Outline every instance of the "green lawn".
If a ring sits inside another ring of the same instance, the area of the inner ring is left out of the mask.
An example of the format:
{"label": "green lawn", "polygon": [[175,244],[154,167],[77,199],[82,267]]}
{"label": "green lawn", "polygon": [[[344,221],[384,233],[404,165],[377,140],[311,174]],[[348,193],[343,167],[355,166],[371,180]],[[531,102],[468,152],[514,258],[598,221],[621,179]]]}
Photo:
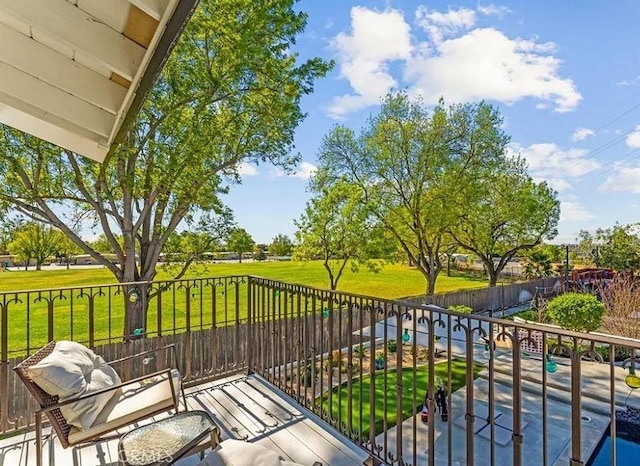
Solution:
{"label": "green lawn", "polygon": [[[387,408],[386,425],[387,429],[395,425],[397,418],[396,401],[397,403],[396,388],[397,370],[387,371],[385,378],[383,371],[378,371],[375,381],[375,400],[374,415],[376,436],[385,430],[384,417],[384,404],[386,399]],[[428,375],[427,366],[419,366],[416,371],[415,386],[417,390],[414,402],[414,374],[412,368],[403,368],[402,373],[402,384],[404,388],[402,395],[402,420],[406,419],[418,412],[422,407],[428,383]],[[372,408],[369,402],[369,393],[371,385],[371,376],[362,376],[364,378],[352,381],[352,430],[368,437]],[[347,384],[332,389],[332,403],[331,410],[333,418],[348,426],[349,412]],[[452,379],[452,393],[464,386],[466,381],[466,362],[461,360],[451,360]],[[447,381],[447,363],[443,362],[435,365],[435,376],[441,378],[446,387]],[[474,379],[484,367],[476,364],[474,368]],[[326,394],[321,402],[326,410],[327,398]]]}
{"label": "green lawn", "polygon": [[[236,275],[251,275],[322,288],[328,288],[328,275],[320,261],[306,261],[304,262],[218,263],[205,266],[195,266],[186,274],[185,278]],[[347,267],[339,283],[338,290],[386,298],[396,298],[424,294],[426,286],[425,278],[416,269],[398,264],[386,264],[378,274],[365,271],[354,273]],[[4,291],[27,290],[115,283],[113,275],[106,268],[59,270],[47,270],[47,266],[43,266],[43,271],[34,271],[4,272],[0,273],[0,292]],[[437,280],[436,292],[440,293],[468,288],[476,288],[486,286],[487,280],[463,275],[448,277],[443,272]],[[161,280],[173,278],[169,271],[160,268],[157,278]]]}
{"label": "green lawn", "polygon": [[[214,317],[218,326],[236,320],[236,301],[240,320],[246,317],[246,285],[241,285],[237,290],[233,285],[225,294],[222,287],[191,290],[178,287],[163,293],[161,319],[163,332],[184,328],[187,317],[187,298],[191,300],[189,315],[192,328],[211,326]],[[326,272],[319,261],[309,262],[222,263],[193,267],[184,278],[240,275],[254,275],[287,282],[327,288]],[[357,273],[347,270],[340,284],[340,290],[379,297],[393,298],[424,293],[424,279],[417,270],[391,263],[384,267],[380,273],[374,274],[364,271]],[[39,299],[38,293],[31,293],[28,298],[24,294],[18,295],[20,301],[7,304],[9,350],[21,355],[23,350],[41,347],[48,341],[48,305],[46,299]],[[116,281],[108,270],[103,268],[58,270],[45,268],[41,271],[13,271],[0,273],[0,292],[112,284]],[[79,293],[64,292],[64,299],[57,297],[53,303],[54,327],[54,339],[71,339],[83,342],[89,341],[89,299]],[[94,298],[94,336],[96,341],[122,337],[124,307],[122,294],[107,293]],[[438,282],[437,291],[441,292],[485,285],[482,280],[462,276],[448,277],[442,275]],[[158,329],[157,304],[155,297],[149,304],[147,331],[151,333]],[[160,269],[157,280],[171,279],[170,271]],[[17,296],[9,294],[7,299]]]}

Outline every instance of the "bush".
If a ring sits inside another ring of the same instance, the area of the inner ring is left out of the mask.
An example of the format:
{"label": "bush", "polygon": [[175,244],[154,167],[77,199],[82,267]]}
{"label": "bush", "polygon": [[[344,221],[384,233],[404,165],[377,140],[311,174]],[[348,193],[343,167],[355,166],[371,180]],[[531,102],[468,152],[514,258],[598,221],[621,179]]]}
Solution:
{"label": "bush", "polygon": [[[631,357],[632,353],[632,349],[627,347],[615,346],[615,361],[618,362],[623,361]],[[609,346],[596,346],[595,350],[600,354],[605,362],[610,362],[610,350]]]}
{"label": "bush", "polygon": [[473,309],[471,307],[464,305],[453,305],[448,307],[448,310],[455,312],[466,314],[470,314],[473,313]]}
{"label": "bush", "polygon": [[267,259],[267,255],[265,251],[261,249],[257,249],[253,254],[252,258],[257,261],[263,261]]}
{"label": "bush", "polygon": [[376,354],[376,357],[374,361],[376,371],[384,368],[385,364],[384,353],[380,352]]}
{"label": "bush", "polygon": [[391,353],[395,353],[397,350],[397,342],[394,340],[389,340],[387,343],[387,350]]}
{"label": "bush", "polygon": [[589,294],[577,293],[566,293],[552,299],[547,306],[547,312],[552,321],[564,328],[571,330],[588,332],[597,330],[600,326],[604,317],[605,307],[595,296]]}

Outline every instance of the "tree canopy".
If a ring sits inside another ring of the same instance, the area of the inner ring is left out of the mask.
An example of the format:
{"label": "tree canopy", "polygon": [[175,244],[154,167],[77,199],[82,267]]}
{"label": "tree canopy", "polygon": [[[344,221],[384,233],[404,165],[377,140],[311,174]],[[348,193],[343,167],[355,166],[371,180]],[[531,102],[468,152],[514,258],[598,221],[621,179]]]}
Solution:
{"label": "tree canopy", "polygon": [[351,184],[342,182],[325,185],[322,180],[324,175],[317,173],[311,183],[311,189],[314,194],[308,203],[302,216],[295,222],[298,229],[296,234],[297,245],[294,257],[301,259],[321,259],[329,277],[330,289],[335,290],[347,264],[351,263],[352,269],[357,271],[360,265],[364,265],[371,271],[375,272],[379,270],[379,261],[375,260],[385,256],[380,247],[381,231],[373,222],[361,198],[361,192]]}
{"label": "tree canopy", "polygon": [[319,151],[321,182],[327,185],[345,182],[358,189],[363,202],[372,216],[391,233],[409,259],[425,277],[427,295],[434,292],[436,279],[442,268],[441,255],[451,246],[450,235],[463,247],[489,261],[494,253],[503,254],[505,264],[519,249],[537,244],[542,238],[553,234],[557,220],[557,201],[553,192],[546,185],[534,183],[525,173],[521,162],[507,157],[506,150],[509,138],[502,129],[502,118],[496,109],[485,103],[446,106],[442,101],[432,110],[400,91],[384,98],[379,114],[372,116],[359,133],[344,126],[337,126],[324,138]]}
{"label": "tree canopy", "polygon": [[[317,58],[302,61],[292,50],[296,38],[305,28],[307,16],[293,9],[294,0],[271,2],[202,0],[196,10],[126,138],[104,164],[99,164],[4,126],[0,133],[0,166],[7,168],[0,170],[0,211],[12,208],[32,219],[58,227],[81,249],[109,269],[120,282],[147,281],[154,278],[160,253],[171,234],[203,211],[215,216],[224,210],[220,195],[228,190],[229,183],[239,182],[238,166],[242,162],[269,162],[285,168],[297,162],[293,141],[295,128],[305,116],[300,108],[300,98],[313,90],[314,81],[330,70],[331,64]],[[117,260],[112,260],[96,250],[75,231],[74,226],[87,223],[100,226]]]}
{"label": "tree canopy", "polygon": [[457,223],[449,230],[460,246],[478,256],[482,261],[489,276],[489,286],[495,286],[500,273],[511,259],[523,250],[529,250],[547,239],[551,239],[556,236],[560,210],[560,205],[555,192],[544,182],[536,183],[527,174],[524,164],[518,159],[506,159],[495,169],[482,171],[481,176],[477,176],[458,190],[463,196],[457,196],[459,213]]}
{"label": "tree canopy", "polygon": [[270,254],[276,256],[287,256],[291,255],[293,247],[293,243],[291,239],[286,235],[282,234],[277,234],[273,239],[271,243],[268,248]]}
{"label": "tree canopy", "polygon": [[617,224],[609,228],[598,228],[594,234],[584,230],[580,231],[578,249],[583,257],[599,267],[614,269],[623,271],[634,270],[640,268],[640,228],[638,224],[621,225]]}
{"label": "tree canopy", "polygon": [[227,249],[238,254],[239,262],[242,262],[242,254],[253,250],[255,243],[250,234],[245,230],[241,228],[234,228],[230,233],[227,242]]}
{"label": "tree canopy", "polygon": [[9,251],[17,256],[17,258],[25,262],[25,269],[31,260],[35,261],[36,270],[41,270],[41,267],[49,257],[55,257],[59,252],[62,242],[63,234],[58,230],[41,223],[35,222],[28,222],[16,230],[12,240],[8,246]]}

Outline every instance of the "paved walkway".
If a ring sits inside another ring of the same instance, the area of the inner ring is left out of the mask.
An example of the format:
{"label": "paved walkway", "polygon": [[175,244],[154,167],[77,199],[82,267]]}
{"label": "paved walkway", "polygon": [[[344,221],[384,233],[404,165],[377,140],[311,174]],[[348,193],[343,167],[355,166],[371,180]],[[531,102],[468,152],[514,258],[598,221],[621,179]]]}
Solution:
{"label": "paved walkway", "polygon": [[[489,389],[488,370],[484,371],[474,382],[474,454],[475,464],[484,465],[493,464],[510,464],[514,461],[511,437],[513,397],[511,382],[511,362],[509,354],[497,357],[494,385],[495,406],[494,449],[491,449],[491,429],[486,420],[488,409]],[[582,407],[582,459],[586,463],[610,423],[609,380],[610,365],[583,362]],[[547,465],[566,466],[569,462],[571,448],[570,439],[571,408],[570,401],[570,368],[562,364],[562,360],[558,358],[558,372],[548,375],[546,440],[547,438]],[[543,438],[541,374],[541,360],[523,359],[522,419],[523,423],[523,465],[543,465]],[[436,464],[445,465],[450,454],[453,465],[466,465],[466,430],[465,415],[467,391],[464,387],[453,394],[450,410],[450,424],[436,418],[435,432]],[[425,464],[428,458],[427,447],[427,428],[418,415],[405,420],[402,427],[402,442],[405,461],[414,464]],[[616,366],[615,371],[616,404],[620,410],[629,405],[633,407],[640,405],[640,390],[633,392],[624,384],[625,371]],[[396,456],[396,427],[387,432],[387,451]],[[384,445],[384,437],[382,433],[377,438],[378,445]],[[413,444],[417,445],[415,459],[413,453]],[[414,425],[417,432],[413,436]]]}

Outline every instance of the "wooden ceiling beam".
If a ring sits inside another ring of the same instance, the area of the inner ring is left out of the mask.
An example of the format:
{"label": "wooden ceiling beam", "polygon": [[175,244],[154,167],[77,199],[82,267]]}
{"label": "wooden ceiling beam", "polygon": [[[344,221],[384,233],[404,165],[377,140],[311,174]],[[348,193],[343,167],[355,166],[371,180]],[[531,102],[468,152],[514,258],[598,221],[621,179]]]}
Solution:
{"label": "wooden ceiling beam", "polygon": [[32,29],[39,30],[53,37],[66,45],[83,52],[121,76],[132,81],[143,59],[145,49],[126,37],[67,1],[63,0],[0,0],[0,12],[13,16],[30,25]]}
{"label": "wooden ceiling beam", "polygon": [[160,21],[165,12],[169,2],[169,0],[129,0],[129,4],[130,3],[140,9],[153,18],[157,21]]}
{"label": "wooden ceiling beam", "polygon": [[44,112],[49,113],[102,136],[107,140],[115,122],[115,116],[85,101],[24,72],[5,63],[0,63],[0,92],[13,96],[18,100],[40,109]]}
{"label": "wooden ceiling beam", "polygon": [[115,115],[121,106],[127,91],[124,87],[109,79],[62,55],[5,25],[0,23],[0,43],[11,44],[11,47],[0,47],[0,61],[8,64],[30,75],[34,76],[83,100],[99,107]]}
{"label": "wooden ceiling beam", "polygon": [[71,123],[23,102],[19,101],[12,96],[0,92],[0,122],[74,152],[90,158],[98,162],[103,162],[108,152],[108,147],[101,143],[101,137]]}

